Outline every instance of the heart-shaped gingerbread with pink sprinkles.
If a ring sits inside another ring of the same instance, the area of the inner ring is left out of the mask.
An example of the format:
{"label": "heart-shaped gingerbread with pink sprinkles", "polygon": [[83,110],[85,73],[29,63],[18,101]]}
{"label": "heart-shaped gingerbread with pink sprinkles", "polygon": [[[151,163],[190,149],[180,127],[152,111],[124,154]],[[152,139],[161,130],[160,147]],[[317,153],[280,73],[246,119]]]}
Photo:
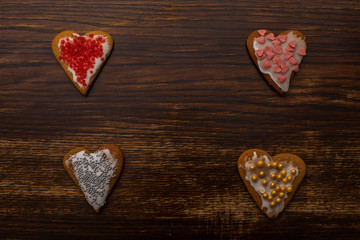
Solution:
{"label": "heart-shaped gingerbread with pink sprinkles", "polygon": [[58,34],[52,41],[52,51],[67,75],[76,87],[83,95],[87,94],[89,89],[97,76],[99,72],[109,55],[113,47],[113,38],[108,34],[101,31],[97,31],[89,32],[82,36],[73,31],[65,31]]}
{"label": "heart-shaped gingerbread with pink sprinkles", "polygon": [[295,73],[299,71],[299,66],[303,58],[306,54],[307,46],[307,41],[304,35],[298,31],[292,30],[285,31],[276,36],[269,30],[262,29],[254,31],[250,34],[247,40],[247,47],[251,58],[267,81],[280,95],[284,95],[288,91],[291,79],[294,77]]}

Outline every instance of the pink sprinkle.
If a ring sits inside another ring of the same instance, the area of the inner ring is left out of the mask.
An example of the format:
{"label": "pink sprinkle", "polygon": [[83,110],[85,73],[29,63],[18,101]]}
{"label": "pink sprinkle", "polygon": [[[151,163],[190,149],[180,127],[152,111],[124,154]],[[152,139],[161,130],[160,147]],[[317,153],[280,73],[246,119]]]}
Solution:
{"label": "pink sprinkle", "polygon": [[267,39],[271,40],[271,41],[275,40],[275,37],[273,33],[271,33],[267,35]]}
{"label": "pink sprinkle", "polygon": [[286,79],[286,76],[282,75],[278,75],[277,77],[280,83],[284,83]]}
{"label": "pink sprinkle", "polygon": [[299,70],[299,65],[295,65],[293,68],[293,70],[294,72],[298,72]]}
{"label": "pink sprinkle", "polygon": [[272,52],[266,52],[267,57],[269,60],[273,58],[275,54]]}
{"label": "pink sprinkle", "polygon": [[265,49],[266,52],[272,52],[273,50],[274,49],[269,46],[266,46]]}
{"label": "pink sprinkle", "polygon": [[286,40],[287,36],[285,35],[279,35],[278,38],[283,44]]}
{"label": "pink sprinkle", "polygon": [[301,47],[297,52],[299,55],[304,56],[306,55],[306,52],[304,48],[305,47]]}
{"label": "pink sprinkle", "polygon": [[292,65],[297,65],[298,64],[295,58],[293,57],[292,57],[289,59],[289,63]]}
{"label": "pink sprinkle", "polygon": [[265,60],[263,66],[264,69],[267,69],[271,67],[271,63],[267,60]]}
{"label": "pink sprinkle", "polygon": [[277,54],[282,54],[282,50],[281,46],[276,46],[274,52]]}
{"label": "pink sprinkle", "polygon": [[262,29],[257,31],[259,32],[258,33],[262,36],[264,36],[266,32],[266,30]]}
{"label": "pink sprinkle", "polygon": [[263,55],[264,53],[264,49],[260,49],[256,50],[257,57],[258,55],[259,57]]}
{"label": "pink sprinkle", "polygon": [[281,68],[277,65],[275,65],[273,69],[274,72],[277,73],[281,72]]}
{"label": "pink sprinkle", "polygon": [[257,56],[257,59],[260,60],[264,59],[266,56],[264,53],[262,56]]}
{"label": "pink sprinkle", "polygon": [[282,65],[281,66],[282,71],[281,69],[282,74],[283,73],[286,73],[288,71],[289,67],[288,65],[284,64]]}
{"label": "pink sprinkle", "polygon": [[292,52],[286,51],[285,50],[284,55],[285,59],[289,59],[293,54]]}
{"label": "pink sprinkle", "polygon": [[277,64],[279,59],[281,59],[277,56],[274,56],[272,60],[273,63],[276,64]]}
{"label": "pink sprinkle", "polygon": [[287,45],[285,49],[285,50],[290,52],[294,51],[294,47],[293,49],[290,45]]}
{"label": "pink sprinkle", "polygon": [[261,37],[256,38],[257,42],[261,43],[259,44],[264,44],[265,43],[265,39],[264,36],[259,36]]}
{"label": "pink sprinkle", "polygon": [[285,60],[281,58],[279,58],[277,62],[278,65],[280,66],[284,64],[285,62]]}
{"label": "pink sprinkle", "polygon": [[296,46],[296,42],[294,41],[290,41],[289,44],[291,47],[295,48]]}
{"label": "pink sprinkle", "polygon": [[271,42],[274,44],[272,45],[277,46],[281,44],[282,43],[278,40],[275,40]]}

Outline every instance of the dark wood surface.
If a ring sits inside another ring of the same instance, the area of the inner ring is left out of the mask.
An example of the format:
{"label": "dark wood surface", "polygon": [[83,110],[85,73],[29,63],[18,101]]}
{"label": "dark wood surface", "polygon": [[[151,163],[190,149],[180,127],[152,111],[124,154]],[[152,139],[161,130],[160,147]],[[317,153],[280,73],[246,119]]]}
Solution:
{"label": "dark wood surface", "polygon": [[[0,239],[66,239],[70,238],[155,239],[360,239],[360,124],[360,18],[360,1],[158,1],[15,1],[1,0],[0,8]],[[307,165],[307,174],[288,207],[274,220],[268,219],[255,204],[237,173],[236,160],[244,150],[255,147],[263,149],[273,155],[284,152],[294,153],[301,157]],[[258,28],[267,28],[276,33],[290,29],[300,30],[308,38],[308,53],[293,80],[289,92],[282,98],[269,87],[250,59],[245,46],[247,35]],[[121,176],[101,213],[97,215],[88,204],[62,166],[62,158],[72,148],[81,146],[94,150],[107,143],[118,144],[125,155],[125,165]],[[94,84],[87,97],[81,95],[66,76],[50,50],[53,36],[64,30],[72,30],[82,33],[95,30],[105,31],[113,36],[115,44],[112,54]]]}

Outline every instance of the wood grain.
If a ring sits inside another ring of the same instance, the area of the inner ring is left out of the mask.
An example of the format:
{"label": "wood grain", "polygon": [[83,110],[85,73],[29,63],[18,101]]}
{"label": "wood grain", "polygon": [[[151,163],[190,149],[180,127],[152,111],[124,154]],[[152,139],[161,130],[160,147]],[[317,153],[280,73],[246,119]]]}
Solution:
{"label": "wood grain", "polygon": [[[360,167],[360,67],[360,26],[360,3],[356,1],[210,1],[42,1],[38,0],[10,1],[5,0],[0,3],[0,159],[0,239],[66,239],[71,238],[142,239],[315,239],[360,239]],[[237,173],[236,164],[239,155],[248,148],[261,148],[273,155],[287,151],[300,156],[307,164],[307,173],[291,202],[276,220],[267,219],[251,198]],[[277,33],[290,29],[300,30],[308,39],[308,52],[285,97],[281,97],[269,86],[251,61],[245,46],[248,34],[259,28],[265,28]],[[62,166],[62,158],[72,147],[83,146],[92,151],[109,142],[120,146],[125,158],[123,172],[100,214],[94,213]],[[114,37],[114,49],[86,98],[82,96],[67,77],[52,54],[51,43],[54,36],[65,29],[83,33],[95,30],[106,31]]]}

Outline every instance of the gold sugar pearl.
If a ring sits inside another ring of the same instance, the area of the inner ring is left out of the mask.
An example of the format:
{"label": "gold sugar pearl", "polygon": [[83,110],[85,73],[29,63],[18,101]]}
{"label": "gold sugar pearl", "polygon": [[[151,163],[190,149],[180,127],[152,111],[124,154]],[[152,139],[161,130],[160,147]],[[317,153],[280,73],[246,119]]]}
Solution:
{"label": "gold sugar pearl", "polygon": [[258,178],[256,175],[254,175],[251,177],[252,181],[256,182]]}
{"label": "gold sugar pearl", "polygon": [[277,179],[280,180],[282,179],[282,175],[280,173],[278,176],[277,174]]}
{"label": "gold sugar pearl", "polygon": [[250,170],[255,170],[255,166],[254,165],[250,165],[249,169],[250,167]]}
{"label": "gold sugar pearl", "polygon": [[278,164],[278,168],[279,170],[283,169],[284,165],[283,167],[283,164],[279,163],[281,164]]}
{"label": "gold sugar pearl", "polygon": [[273,196],[271,195],[270,196],[269,194],[268,199],[270,202],[273,198]]}
{"label": "gold sugar pearl", "polygon": [[283,176],[287,175],[286,174],[286,170],[281,170],[280,174]]}
{"label": "gold sugar pearl", "polygon": [[288,177],[287,175],[287,180],[290,182],[292,180],[292,176],[290,174]]}
{"label": "gold sugar pearl", "polygon": [[276,177],[276,173],[271,173],[270,176],[271,179],[275,179]]}
{"label": "gold sugar pearl", "polygon": [[293,169],[289,172],[293,175],[297,174],[296,173],[296,170],[294,169]]}
{"label": "gold sugar pearl", "polygon": [[262,181],[262,185],[266,186],[268,183],[269,182],[265,179]]}
{"label": "gold sugar pearl", "polygon": [[264,171],[260,171],[259,175],[261,178],[265,176],[265,172]]}
{"label": "gold sugar pearl", "polygon": [[287,190],[286,188],[287,192],[290,192],[288,193],[292,192],[293,189],[290,185],[288,188],[287,186]]}
{"label": "gold sugar pearl", "polygon": [[280,198],[284,197],[285,193],[284,195],[284,192],[280,192],[279,195]]}
{"label": "gold sugar pearl", "polygon": [[276,185],[275,182],[271,182],[270,185],[271,188],[275,188]]}
{"label": "gold sugar pearl", "polygon": [[276,190],[272,190],[271,193],[272,196],[276,196],[277,195],[277,191]]}
{"label": "gold sugar pearl", "polygon": [[271,207],[275,207],[276,205],[277,204],[273,201],[271,201],[270,204]]}
{"label": "gold sugar pearl", "polygon": [[288,181],[287,178],[283,178],[282,181],[285,185]]}
{"label": "gold sugar pearl", "polygon": [[286,190],[285,186],[281,186],[280,189],[281,192],[284,192]]}
{"label": "gold sugar pearl", "polygon": [[271,163],[267,163],[266,166],[267,168],[271,168]]}
{"label": "gold sugar pearl", "polygon": [[278,164],[275,162],[273,162],[272,165],[273,168],[277,168]]}
{"label": "gold sugar pearl", "polygon": [[268,194],[267,193],[263,193],[262,197],[263,195],[263,198],[267,199],[265,198],[268,198]]}
{"label": "gold sugar pearl", "polygon": [[258,168],[259,167],[263,167],[264,166],[264,162],[261,160],[260,159],[257,163]]}
{"label": "gold sugar pearl", "polygon": [[281,198],[277,198],[276,201],[276,203],[280,203],[281,202]]}
{"label": "gold sugar pearl", "polygon": [[277,191],[281,190],[280,189],[280,186],[276,186],[275,189]]}

